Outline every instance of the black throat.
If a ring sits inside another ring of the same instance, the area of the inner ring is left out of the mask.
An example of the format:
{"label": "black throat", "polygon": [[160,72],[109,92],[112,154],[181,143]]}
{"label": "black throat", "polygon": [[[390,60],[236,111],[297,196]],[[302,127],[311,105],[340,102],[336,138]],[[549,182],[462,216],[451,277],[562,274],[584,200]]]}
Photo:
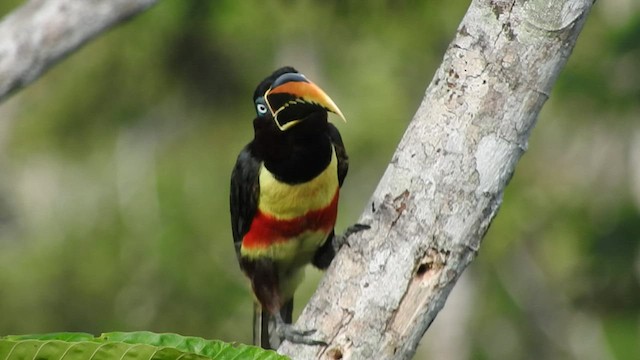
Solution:
{"label": "black throat", "polygon": [[306,182],[314,178],[322,172],[330,163],[333,151],[331,141],[327,132],[327,112],[319,111],[311,114],[299,123],[284,131],[279,130],[272,119],[257,118],[254,122],[255,137],[253,143],[253,149],[256,155],[263,160],[266,168],[280,181],[290,184],[297,184]]}

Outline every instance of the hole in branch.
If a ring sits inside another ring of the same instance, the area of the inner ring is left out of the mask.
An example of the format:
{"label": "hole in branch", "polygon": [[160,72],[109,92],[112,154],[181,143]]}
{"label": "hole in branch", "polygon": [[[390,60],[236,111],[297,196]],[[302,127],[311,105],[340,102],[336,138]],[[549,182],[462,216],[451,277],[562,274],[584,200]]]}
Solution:
{"label": "hole in branch", "polygon": [[343,359],[343,354],[340,348],[332,348],[328,353],[328,354],[331,359],[338,360]]}
{"label": "hole in branch", "polygon": [[431,269],[431,267],[430,263],[423,263],[419,265],[416,272],[416,276],[420,277],[424,276],[425,273]]}

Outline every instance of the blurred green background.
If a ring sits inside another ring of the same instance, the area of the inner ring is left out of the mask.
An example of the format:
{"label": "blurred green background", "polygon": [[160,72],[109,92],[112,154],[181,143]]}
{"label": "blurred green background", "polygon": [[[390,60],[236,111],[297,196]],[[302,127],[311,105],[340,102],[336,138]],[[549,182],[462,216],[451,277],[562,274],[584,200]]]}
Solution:
{"label": "blurred green background", "polygon": [[[147,12],[91,42],[0,107],[0,334],[73,331],[151,330],[250,343],[251,295],[234,256],[228,214],[228,178],[237,153],[252,138],[253,88],[266,75],[281,65],[294,65],[330,93],[350,122],[339,126],[351,157],[351,170],[342,194],[338,230],[355,221],[371,194],[468,6],[468,2],[438,1],[254,1],[164,0]],[[544,109],[477,260],[470,266],[420,346],[416,359],[640,359],[640,3],[634,0],[597,2],[573,54]],[[321,275],[309,270],[297,305],[309,297]],[[22,1],[2,0],[0,16],[5,16]]]}

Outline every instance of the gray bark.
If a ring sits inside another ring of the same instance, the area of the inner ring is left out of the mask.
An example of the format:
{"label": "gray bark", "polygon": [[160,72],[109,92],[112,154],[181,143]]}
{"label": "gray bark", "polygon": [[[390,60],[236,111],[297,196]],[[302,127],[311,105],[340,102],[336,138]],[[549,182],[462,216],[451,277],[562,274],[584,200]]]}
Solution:
{"label": "gray bark", "polygon": [[0,24],[0,103],[4,100],[8,95],[32,82],[63,57],[104,31],[153,5],[158,0],[31,0],[4,18]]}
{"label": "gray bark", "polygon": [[278,351],[297,359],[407,359],[412,357],[422,336],[441,308],[458,277],[476,255],[482,238],[501,204],[503,192],[513,173],[517,162],[527,147],[527,139],[561,69],[565,65],[594,0],[475,0],[471,4],[391,162],[359,221],[373,226],[370,230],[355,235],[348,246],[340,251],[299,320],[303,328],[318,329],[314,336],[329,343],[328,347],[312,347],[285,342]]}

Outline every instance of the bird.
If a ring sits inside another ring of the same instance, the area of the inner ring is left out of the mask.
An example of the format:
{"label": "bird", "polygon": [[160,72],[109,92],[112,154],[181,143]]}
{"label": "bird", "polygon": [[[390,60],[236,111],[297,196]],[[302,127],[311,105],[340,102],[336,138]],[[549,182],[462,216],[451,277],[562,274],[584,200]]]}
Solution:
{"label": "bird", "polygon": [[315,330],[298,330],[292,325],[293,295],[302,278],[304,266],[310,263],[322,270],[326,269],[349,235],[369,227],[362,224],[351,225],[342,235],[336,235],[334,229],[336,222],[340,189],[348,172],[349,160],[339,131],[328,119],[328,114],[333,113],[346,122],[345,117],[335,103],[323,90],[294,68],[287,66],[278,69],[259,83],[254,92],[253,98],[256,115],[253,121],[254,138],[240,151],[231,174],[230,207],[233,241],[240,268],[249,280],[255,297],[254,308],[253,341],[255,345],[270,349],[275,348],[284,340],[310,345],[324,345],[323,341],[312,339]]}

